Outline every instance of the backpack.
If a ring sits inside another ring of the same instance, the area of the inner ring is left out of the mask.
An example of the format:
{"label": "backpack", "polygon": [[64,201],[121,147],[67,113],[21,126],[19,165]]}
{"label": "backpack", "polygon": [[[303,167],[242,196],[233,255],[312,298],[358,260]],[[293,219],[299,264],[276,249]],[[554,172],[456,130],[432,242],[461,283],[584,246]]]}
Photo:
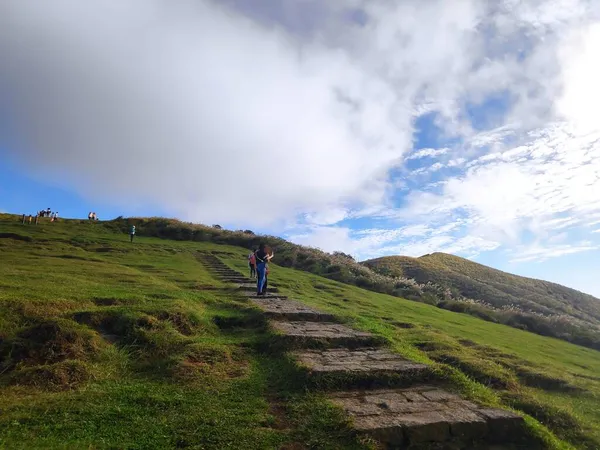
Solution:
{"label": "backpack", "polygon": [[251,253],[249,257],[248,257],[250,264],[256,264],[256,258],[254,253]]}

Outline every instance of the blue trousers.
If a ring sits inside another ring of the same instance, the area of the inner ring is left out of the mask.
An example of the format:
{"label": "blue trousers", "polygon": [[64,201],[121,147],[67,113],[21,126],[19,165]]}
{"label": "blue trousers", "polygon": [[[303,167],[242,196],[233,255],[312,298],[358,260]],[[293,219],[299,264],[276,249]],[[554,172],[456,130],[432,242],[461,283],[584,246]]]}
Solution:
{"label": "blue trousers", "polygon": [[258,261],[256,266],[257,276],[257,293],[262,293],[264,289],[266,282],[266,263],[262,262],[258,263]]}

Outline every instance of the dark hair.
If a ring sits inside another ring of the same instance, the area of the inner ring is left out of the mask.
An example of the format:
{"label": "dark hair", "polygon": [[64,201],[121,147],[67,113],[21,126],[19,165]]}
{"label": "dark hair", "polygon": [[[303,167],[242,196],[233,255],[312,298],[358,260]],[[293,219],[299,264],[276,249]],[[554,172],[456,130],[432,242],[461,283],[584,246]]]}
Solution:
{"label": "dark hair", "polygon": [[259,246],[259,250],[264,251],[265,249],[265,244],[263,243],[262,242]]}

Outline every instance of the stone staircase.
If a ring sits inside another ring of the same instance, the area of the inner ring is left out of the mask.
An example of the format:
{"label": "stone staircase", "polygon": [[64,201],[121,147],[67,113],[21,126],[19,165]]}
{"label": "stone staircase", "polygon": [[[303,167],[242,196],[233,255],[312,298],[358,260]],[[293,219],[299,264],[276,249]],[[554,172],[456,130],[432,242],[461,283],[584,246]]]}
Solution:
{"label": "stone staircase", "polygon": [[508,411],[481,407],[435,385],[435,377],[429,366],[409,361],[387,349],[383,339],[370,333],[355,330],[339,322],[335,316],[310,308],[303,304],[275,294],[270,286],[267,297],[257,297],[255,286],[251,281],[225,265],[214,255],[204,254],[200,259],[212,272],[223,280],[239,284],[240,292],[265,314],[280,344],[296,362],[305,375],[308,386],[325,391],[331,402],[342,408],[351,418],[355,429],[372,437],[388,448],[496,449],[518,448],[510,443],[521,441],[525,434],[523,418]]}

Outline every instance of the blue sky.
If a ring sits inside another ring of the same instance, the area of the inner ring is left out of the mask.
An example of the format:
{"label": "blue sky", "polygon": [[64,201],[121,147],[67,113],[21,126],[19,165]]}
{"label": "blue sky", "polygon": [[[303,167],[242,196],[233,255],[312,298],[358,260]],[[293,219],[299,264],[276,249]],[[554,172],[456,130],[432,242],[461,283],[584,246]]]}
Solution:
{"label": "blue sky", "polygon": [[58,0],[46,6],[11,0],[0,4],[0,100],[0,210],[24,214],[50,207],[64,217],[86,217],[90,210],[107,219],[122,215],[166,216],[280,235],[301,244],[350,253],[361,259],[396,254],[416,256],[437,251],[453,253],[510,272],[557,282],[600,296],[600,204],[600,59],[600,7],[597,2],[582,0],[420,2],[284,0],[275,4],[269,1],[152,0],[92,1]]}

